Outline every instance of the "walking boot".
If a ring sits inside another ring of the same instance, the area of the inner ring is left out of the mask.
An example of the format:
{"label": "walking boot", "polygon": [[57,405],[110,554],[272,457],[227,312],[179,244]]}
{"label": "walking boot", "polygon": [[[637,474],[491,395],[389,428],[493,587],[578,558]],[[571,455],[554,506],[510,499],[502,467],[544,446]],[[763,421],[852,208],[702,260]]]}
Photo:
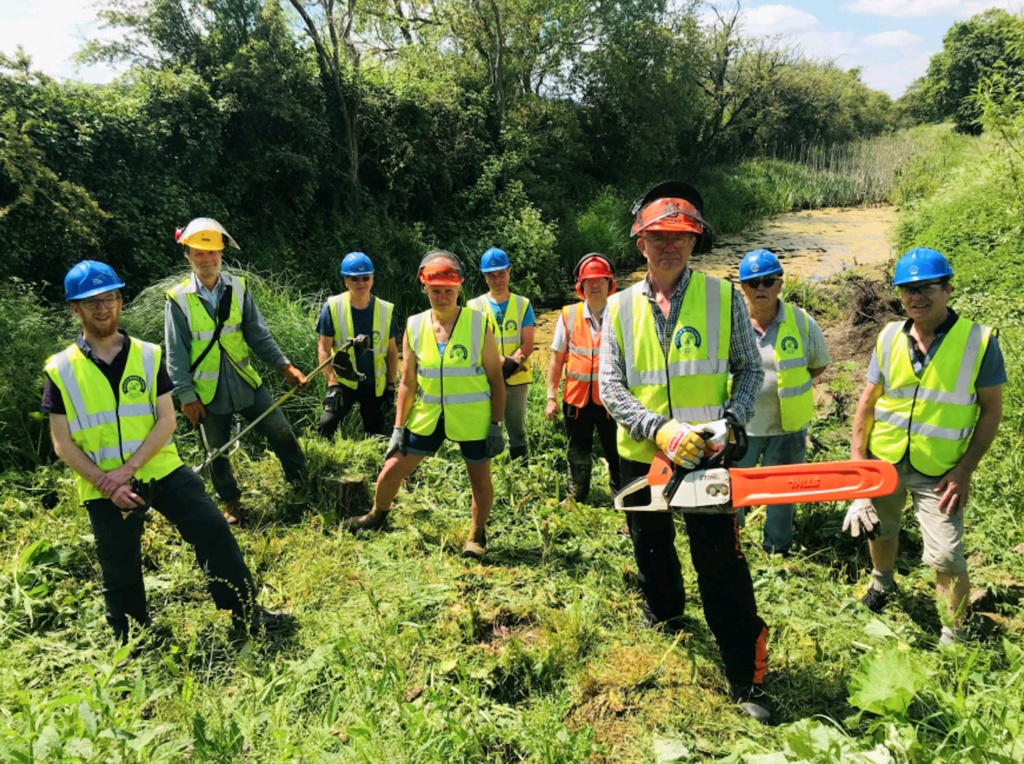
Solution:
{"label": "walking boot", "polygon": [[509,447],[509,453],[510,459],[519,459],[524,465],[528,460],[528,446],[517,446],[515,447]]}
{"label": "walking boot", "polygon": [[345,519],[342,523],[342,529],[353,534],[366,530],[379,530],[383,529],[387,521],[388,511],[381,511],[375,508],[370,512],[360,516]]}
{"label": "walking boot", "polygon": [[727,679],[731,698],[747,716],[762,724],[769,724],[772,714],[769,698],[761,686],[757,684],[745,685],[737,684]]}
{"label": "walking boot", "polygon": [[568,485],[568,493],[576,502],[585,502],[589,494],[592,471],[592,466],[589,461],[576,463],[570,462],[567,463]]}
{"label": "walking boot", "polygon": [[240,497],[235,497],[230,499],[225,500],[223,507],[223,513],[229,525],[236,525],[240,526],[245,523],[247,512],[241,505]]}
{"label": "walking boot", "polygon": [[470,559],[481,560],[484,556],[486,552],[486,530],[483,528],[473,528],[470,537],[468,538],[463,551],[463,557]]}

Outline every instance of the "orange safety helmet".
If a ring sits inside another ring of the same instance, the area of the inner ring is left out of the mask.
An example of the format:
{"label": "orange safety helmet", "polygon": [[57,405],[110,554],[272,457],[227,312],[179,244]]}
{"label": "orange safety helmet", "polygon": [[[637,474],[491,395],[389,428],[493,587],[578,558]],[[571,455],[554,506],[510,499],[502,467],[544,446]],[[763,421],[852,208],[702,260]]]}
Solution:
{"label": "orange safety helmet", "polygon": [[713,233],[711,227],[703,217],[703,201],[701,195],[690,185],[677,181],[667,181],[657,185],[635,201],[631,210],[634,217],[634,224],[630,233],[636,237],[645,231],[690,232],[697,234],[697,240],[694,251],[700,253],[709,251],[713,244]]}
{"label": "orange safety helmet", "polygon": [[611,262],[605,255],[596,252],[585,255],[578,263],[573,273],[576,291],[581,298],[585,298],[581,283],[586,279],[606,278],[611,280],[609,295],[614,293],[617,285],[613,266]]}
{"label": "orange safety helmet", "polygon": [[428,253],[421,261],[418,272],[418,277],[423,284],[433,286],[452,286],[461,285],[464,280],[464,270],[461,262],[457,256],[450,252],[438,250]]}

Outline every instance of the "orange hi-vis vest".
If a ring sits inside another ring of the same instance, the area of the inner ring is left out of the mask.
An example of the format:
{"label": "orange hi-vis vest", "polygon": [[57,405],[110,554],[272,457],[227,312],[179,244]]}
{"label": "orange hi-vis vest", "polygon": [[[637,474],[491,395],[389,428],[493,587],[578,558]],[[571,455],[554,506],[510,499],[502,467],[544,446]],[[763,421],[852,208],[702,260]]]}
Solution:
{"label": "orange hi-vis vest", "polygon": [[599,359],[601,332],[593,333],[589,322],[584,315],[584,302],[571,305],[562,308],[562,318],[567,333],[568,343],[566,361],[566,378],[564,394],[564,402],[582,409],[590,400],[602,406],[599,391]]}

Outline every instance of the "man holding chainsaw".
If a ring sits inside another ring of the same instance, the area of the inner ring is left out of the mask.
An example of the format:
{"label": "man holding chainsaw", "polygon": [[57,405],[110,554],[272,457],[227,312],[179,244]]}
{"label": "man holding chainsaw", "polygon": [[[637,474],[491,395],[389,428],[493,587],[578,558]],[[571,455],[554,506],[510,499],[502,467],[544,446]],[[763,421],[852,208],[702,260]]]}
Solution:
{"label": "man holding chainsaw", "polygon": [[42,412],[49,414],[55,452],[74,471],[79,499],[88,511],[100,565],[107,620],[122,644],[129,640],[131,624],[147,626],[150,622],[143,579],[141,544],[145,511],[151,504],[177,528],[186,542],[194,546],[197,562],[207,578],[207,586],[218,608],[230,610],[235,625],[251,632],[281,625],[285,617],[255,605],[255,585],[234,537],[198,475],[182,463],[173,440],[176,424],[171,394],[173,387],[159,346],[133,338],[118,328],[123,283],[107,264],[85,260],[72,268],[65,278],[66,297],[83,330],[74,344],[47,360]]}
{"label": "man holding chainsaw", "polygon": [[[830,361],[823,334],[815,321],[804,310],[781,299],[783,268],[777,257],[765,248],[746,253],[739,266],[740,285],[748,306],[765,374],[764,380],[755,404],[753,417],[745,428],[749,437],[749,448],[737,466],[745,467],[803,464],[806,458],[807,429],[814,416],[813,379],[823,373]],[[766,552],[788,556],[792,543],[796,504],[767,506],[762,545]],[[741,507],[738,511],[739,524],[743,527],[744,511]]]}
{"label": "man holding chainsaw", "polygon": [[334,354],[349,339],[361,335],[371,339],[371,352],[356,353],[354,349],[349,350],[351,364],[364,376],[359,382],[338,378],[329,364],[325,369],[328,391],[323,406],[323,414],[317,430],[320,437],[331,438],[352,408],[358,403],[365,435],[382,435],[387,417],[394,411],[398,365],[397,337],[398,331],[393,305],[372,294],[375,267],[369,257],[361,252],[351,252],[342,260],[341,271],[347,291],[328,299],[322,308],[317,327],[319,337],[318,356],[321,363]]}
{"label": "man holding chainsaw", "polygon": [[868,370],[868,382],[858,404],[853,426],[852,455],[854,459],[878,458],[896,465],[900,484],[892,495],[853,502],[843,525],[854,536],[867,535],[873,566],[871,585],[861,601],[870,611],[880,612],[896,589],[893,573],[897,556],[899,528],[908,493],[918,517],[924,543],[923,561],[936,570],[938,597],[946,602],[953,626],[942,626],[941,643],[953,644],[963,615],[960,607],[971,590],[963,547],[964,515],[972,475],[994,439],[1002,416],[1002,386],[1008,381],[996,331],[961,317],[947,305],[952,293],[952,270],[944,255],[934,250],[919,247],[906,253],[897,263],[894,282],[909,318],[889,323],[878,337]]}
{"label": "man holding chainsaw", "polygon": [[592,466],[592,453],[595,429],[608,463],[610,487],[614,495],[620,489],[616,434],[617,426],[601,402],[599,387],[599,353],[602,331],[607,315],[607,300],[616,287],[614,269],[609,259],[601,253],[590,253],[580,260],[573,273],[577,292],[583,301],[563,308],[556,326],[548,375],[546,417],[551,421],[557,421],[557,393],[564,366],[566,379],[562,407],[567,437],[568,492],[577,501],[586,501],[590,489]]}
{"label": "man holding chainsaw", "polygon": [[[600,396],[609,413],[619,423],[618,446],[623,486],[646,476],[659,450],[684,469],[696,469],[707,449],[722,448],[734,440],[734,429],[749,421],[763,378],[762,364],[744,300],[727,282],[690,270],[690,254],[711,249],[713,232],[703,218],[701,194],[685,183],[670,181],[654,187],[633,205],[633,233],[649,266],[645,280],[611,297],[600,353]],[[749,568],[741,550],[735,512],[695,507],[683,514],[706,619],[719,644],[732,697],[749,716],[766,723],[771,714],[761,686],[766,668],[767,625],[758,615]],[[681,629],[685,595],[672,512],[636,512],[626,512],[645,601],[642,607],[647,623]],[[652,502],[649,488],[628,496],[628,506],[646,506]],[[732,374],[732,398],[726,389]]]}
{"label": "man holding chainsaw", "polygon": [[[233,237],[213,218],[197,218],[176,233],[176,240],[185,247],[185,257],[193,269],[190,277],[166,292],[165,335],[168,369],[184,414],[203,432],[206,448],[216,450],[228,442],[235,413],[252,422],[273,406],[273,401],[249,357],[252,352],[268,365],[279,370],[293,388],[306,385],[306,377],[283,355],[267,328],[243,277],[221,272],[222,251],[226,245],[239,248]],[[296,482],[306,476],[306,460],[292,428],[281,410],[276,408],[255,427],[281,461],[286,480]],[[241,503],[241,491],[234,477],[228,456],[215,459],[210,468],[211,478],[229,524],[245,523],[246,512]]]}

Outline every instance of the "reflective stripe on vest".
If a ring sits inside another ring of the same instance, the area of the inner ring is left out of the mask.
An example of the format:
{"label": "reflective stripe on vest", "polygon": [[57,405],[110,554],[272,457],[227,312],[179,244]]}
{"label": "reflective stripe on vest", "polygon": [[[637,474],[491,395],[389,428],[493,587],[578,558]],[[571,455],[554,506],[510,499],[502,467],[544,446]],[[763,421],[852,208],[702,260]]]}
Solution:
{"label": "reflective stripe on vest", "polygon": [[[372,329],[372,347],[374,370],[375,395],[379,397],[383,395],[386,383],[387,355],[389,345],[391,320],[394,305],[373,295],[377,310],[374,311]],[[329,306],[334,327],[333,347],[336,352],[354,333],[350,293],[346,292],[329,298]],[[353,389],[357,388],[358,382],[338,378],[339,383]],[[350,348],[349,352],[353,368],[356,367],[355,350]]]}
{"label": "reflective stripe on vest", "polygon": [[568,344],[566,360],[566,378],[564,396],[565,403],[583,408],[591,400],[601,406],[599,390],[599,356],[601,332],[594,335],[589,322],[585,317],[584,302],[563,307],[561,319],[566,329]]}
{"label": "reflective stripe on vest", "polygon": [[445,423],[445,435],[451,440],[458,442],[485,440],[490,429],[491,413],[491,389],[481,360],[486,329],[486,318],[481,312],[467,308],[460,311],[442,356],[439,351],[429,310],[408,318],[407,330],[410,346],[417,359],[417,394],[406,424],[409,430],[419,435],[432,435],[443,412]]}
{"label": "reflective stripe on vest", "polygon": [[[666,358],[659,339],[650,302],[642,290],[644,281],[614,295],[609,299],[609,318],[626,362],[627,386],[645,408],[681,422],[700,423],[722,418],[728,394],[728,354],[731,337],[732,285],[728,282],[692,271]],[[635,442],[621,426],[618,431],[618,449],[621,457],[650,464],[658,450],[653,441]]]}
{"label": "reflective stripe on vest", "polygon": [[876,352],[884,378],[883,393],[874,409],[875,422],[870,433],[869,448],[872,454],[893,463],[899,463],[909,451],[910,465],[925,475],[939,477],[956,465],[968,448],[979,411],[975,383],[993,330],[960,317],[944,338],[936,353],[919,378],[914,371],[911,353],[911,339],[902,329],[905,322],[897,321],[886,326],[876,343]]}
{"label": "reflective stripe on vest", "polygon": [[788,432],[797,432],[807,426],[814,416],[813,383],[808,369],[809,359],[809,318],[804,310],[782,302],[783,320],[779,324],[774,350],[774,361],[778,383],[777,388],[780,401],[781,427]]}
{"label": "reflective stripe on vest", "polygon": [[[244,278],[222,272],[221,278],[225,286],[232,286],[233,299],[229,316],[223,328],[217,344],[208,353],[192,374],[194,391],[203,404],[209,404],[216,392],[220,374],[222,350],[226,352],[229,360],[241,378],[256,390],[262,383],[261,377],[250,363],[250,353],[241,330],[246,283]],[[189,278],[166,293],[167,298],[175,301],[187,318],[191,338],[190,359],[193,364],[213,339],[217,321],[206,308],[203,301],[197,294],[197,277],[193,273]]]}
{"label": "reflective stripe on vest", "polygon": [[[139,449],[154,426],[156,421],[157,377],[162,352],[159,346],[129,337],[130,345],[127,362],[119,383],[119,393],[117,398],[107,378],[76,344],[48,359],[45,370],[51,380],[61,393],[73,442],[104,472],[109,472],[123,465],[132,454]],[[141,480],[160,479],[182,465],[172,436],[164,445],[135,475]],[[104,497],[87,479],[75,474],[80,503]]]}
{"label": "reflective stripe on vest", "polygon": [[[522,345],[522,319],[525,315],[530,302],[527,298],[510,293],[503,324],[499,328],[492,304],[486,294],[469,301],[468,307],[484,314],[491,326],[498,344],[499,352],[502,356],[510,356]],[[532,383],[533,377],[532,368],[527,360],[521,369],[506,380],[504,384],[512,386]]]}

